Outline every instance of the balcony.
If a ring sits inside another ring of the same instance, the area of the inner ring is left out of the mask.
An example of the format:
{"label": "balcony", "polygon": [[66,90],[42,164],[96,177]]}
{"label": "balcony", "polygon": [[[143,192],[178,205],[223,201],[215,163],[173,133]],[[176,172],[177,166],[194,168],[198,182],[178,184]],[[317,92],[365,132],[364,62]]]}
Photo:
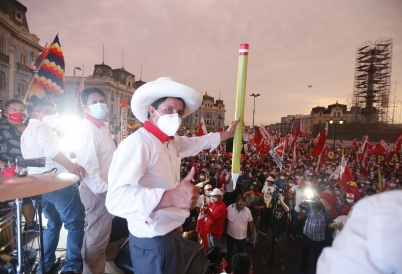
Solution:
{"label": "balcony", "polygon": [[28,66],[18,62],[17,65],[17,70],[19,71],[23,71],[29,73],[31,72],[28,67]]}
{"label": "balcony", "polygon": [[0,62],[3,62],[9,64],[9,56],[1,52],[0,53]]}

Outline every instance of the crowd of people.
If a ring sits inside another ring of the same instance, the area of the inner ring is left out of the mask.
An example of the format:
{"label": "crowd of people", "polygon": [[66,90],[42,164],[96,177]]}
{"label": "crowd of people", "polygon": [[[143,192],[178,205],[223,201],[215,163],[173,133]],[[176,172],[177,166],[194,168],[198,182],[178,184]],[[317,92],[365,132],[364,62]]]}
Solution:
{"label": "crowd of people", "polygon": [[[241,160],[241,175],[235,184],[231,178],[231,168],[232,160],[223,146],[211,151],[203,151],[193,157],[182,159],[181,166],[181,178],[185,177],[193,166],[197,170],[193,178],[193,184],[204,186],[196,207],[183,225],[183,230],[197,231],[206,251],[214,247],[221,247],[226,242],[227,253],[224,259],[226,264],[231,265],[231,255],[234,244],[238,253],[245,253],[245,246],[250,244],[255,252],[265,252],[261,263],[265,265],[271,260],[272,244],[277,244],[279,248],[278,258],[281,271],[286,271],[285,254],[288,239],[302,242],[300,273],[306,273],[309,266],[309,253],[312,248],[316,263],[324,247],[332,245],[334,237],[340,233],[348,218],[349,213],[355,204],[365,197],[380,193],[378,168],[381,172],[381,180],[383,191],[402,189],[399,166],[392,164],[376,165],[374,155],[370,162],[368,178],[356,175],[355,182],[348,182],[348,188],[343,187],[339,178],[332,176],[342,159],[341,145],[336,147],[333,160],[318,168],[315,157],[304,157],[293,164],[293,149],[286,150],[283,160],[282,170],[268,153],[261,158],[257,150],[249,144],[248,155]],[[349,169],[356,170],[353,156],[355,149],[349,146]],[[259,246],[260,235],[267,235],[268,246]],[[300,144],[298,149],[306,154],[313,145]],[[356,184],[355,189],[351,190],[350,184]]]}
{"label": "crowd of people", "polygon": [[[116,147],[105,119],[108,112],[106,95],[98,88],[85,88],[80,95],[81,105],[86,116],[77,128],[73,151],[77,159],[75,164],[61,145],[60,139],[55,133],[58,117],[56,104],[42,100],[35,102],[29,112],[24,102],[15,99],[7,101],[3,119],[0,123],[0,164],[7,167],[18,155],[26,159],[46,157],[46,167],[28,167],[28,174],[41,174],[50,170],[57,173],[68,172],[78,176],[80,183],[42,195],[42,207],[47,223],[44,233],[44,269],[39,265],[38,273],[52,274],[57,267],[55,253],[63,224],[68,232],[65,262],[61,274],[88,273],[104,273],[106,261],[105,255],[114,216],[126,219],[128,224],[130,251],[134,273],[185,273],[182,236],[203,245],[207,260],[204,265],[209,273],[221,273],[229,269],[235,274],[254,273],[251,256],[246,254],[246,246],[250,244],[255,252],[263,252],[262,265],[271,261],[274,244],[279,246],[279,266],[282,271],[286,270],[287,241],[300,239],[302,243],[300,273],[305,273],[309,266],[309,252],[313,248],[316,263],[324,246],[330,246],[348,220],[348,215],[360,201],[381,191],[390,191],[401,188],[401,177],[398,164],[370,165],[367,169],[368,177],[358,176],[353,148],[349,149],[348,155],[343,155],[340,147],[335,148],[335,158],[319,167],[315,157],[309,157],[310,143],[297,144],[301,157],[295,161],[294,149],[287,149],[283,155],[280,165],[268,154],[263,155],[248,143],[246,149],[247,153],[241,160],[241,173],[236,183],[231,178],[232,159],[225,153],[225,140],[232,138],[239,120],[235,120],[226,131],[196,137],[176,136],[182,118],[197,110],[202,102],[202,93],[166,77],[142,85],[134,94],[131,104],[133,113],[144,125]],[[343,159],[355,174],[354,181],[345,182],[333,175]],[[33,207],[28,197],[23,208],[26,232],[37,229],[36,224],[32,223]],[[267,237],[267,246],[260,245],[262,235]],[[227,253],[220,249],[225,242]],[[237,254],[231,256],[236,245]]]}

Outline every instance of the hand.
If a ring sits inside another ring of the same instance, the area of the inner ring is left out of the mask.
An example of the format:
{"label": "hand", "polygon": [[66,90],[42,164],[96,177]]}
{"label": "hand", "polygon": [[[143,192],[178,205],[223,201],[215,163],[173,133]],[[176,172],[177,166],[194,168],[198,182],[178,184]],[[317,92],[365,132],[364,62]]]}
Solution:
{"label": "hand", "polygon": [[228,129],[227,130],[231,135],[232,136],[233,136],[237,125],[240,121],[239,117],[237,120],[236,118],[235,122],[234,120]]}
{"label": "hand", "polygon": [[199,188],[195,186],[191,183],[191,180],[195,173],[195,168],[193,167],[192,166],[191,170],[187,176],[181,181],[177,187],[171,190],[173,199],[172,200],[172,207],[175,207],[183,209],[193,209],[196,205],[199,195]]}
{"label": "hand", "polygon": [[78,165],[72,164],[67,170],[69,171],[67,172],[77,175],[79,177],[79,181],[82,181],[85,176],[85,172],[84,168]]}

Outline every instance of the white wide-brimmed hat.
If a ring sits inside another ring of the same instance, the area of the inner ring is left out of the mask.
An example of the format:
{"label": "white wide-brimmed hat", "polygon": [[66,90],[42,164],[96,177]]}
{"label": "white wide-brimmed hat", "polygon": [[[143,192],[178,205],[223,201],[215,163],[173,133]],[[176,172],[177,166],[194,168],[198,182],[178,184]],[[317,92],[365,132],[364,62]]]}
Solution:
{"label": "white wide-brimmed hat", "polygon": [[185,103],[184,113],[182,118],[187,116],[199,108],[202,102],[203,98],[202,93],[192,88],[182,84],[174,81],[168,77],[161,77],[154,81],[149,82],[143,85],[135,91],[131,101],[131,108],[134,115],[139,121],[144,122],[147,118],[149,108],[153,102],[161,98],[166,97],[174,97],[183,99]]}

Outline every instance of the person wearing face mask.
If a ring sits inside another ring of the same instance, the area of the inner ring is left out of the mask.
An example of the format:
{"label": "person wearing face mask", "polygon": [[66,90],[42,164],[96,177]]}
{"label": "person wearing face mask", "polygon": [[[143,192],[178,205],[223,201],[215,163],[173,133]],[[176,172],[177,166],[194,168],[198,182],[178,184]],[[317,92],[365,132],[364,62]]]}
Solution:
{"label": "person wearing face mask", "polygon": [[204,211],[204,213],[206,216],[206,229],[209,247],[215,246],[219,246],[224,230],[224,224],[227,211],[226,206],[222,201],[222,193],[220,189],[215,188],[210,194],[211,195],[211,199]]}
{"label": "person wearing face mask", "polygon": [[[68,232],[67,239],[66,264],[64,265],[61,273],[73,274],[81,271],[83,262],[80,250],[82,246],[84,231],[84,218],[77,184],[73,184],[65,188],[48,193],[42,194],[42,211],[48,221],[43,234],[44,240],[43,244],[44,248],[44,253],[45,269],[38,269],[38,273],[44,273],[51,270],[56,260],[55,253],[63,223]],[[32,116],[27,127],[21,137],[21,148],[22,156],[26,159],[45,157],[46,161],[45,167],[28,167],[28,174],[41,174],[55,167],[57,173],[69,172],[78,176],[81,182],[85,175],[85,170],[80,166],[73,163],[70,159],[68,153],[60,148],[60,139],[53,130],[57,125],[57,118],[58,114],[54,103],[40,100],[33,105],[31,116]]]}
{"label": "person wearing face mask", "polygon": [[287,180],[285,174],[282,172],[281,171],[278,178],[275,182],[275,185],[279,188],[285,189],[286,188]]}
{"label": "person wearing face mask", "polygon": [[239,253],[245,253],[246,243],[247,229],[249,226],[250,232],[250,242],[254,242],[254,227],[253,218],[250,209],[245,206],[245,198],[239,195],[236,199],[236,203],[230,205],[227,209],[227,229],[226,231],[227,249],[226,259],[230,265],[231,257],[231,252],[235,244]]}
{"label": "person wearing face mask", "polygon": [[[7,162],[14,163],[17,157],[22,157],[20,145],[21,141],[21,136],[26,128],[27,110],[25,105],[22,101],[15,99],[6,101],[4,116],[7,118],[0,121],[0,145],[1,149],[0,156],[0,167],[4,167],[9,163]],[[23,232],[33,232],[38,229],[35,222],[33,222],[34,208],[31,198],[23,198],[22,211],[25,221]]]}
{"label": "person wearing face mask", "polygon": [[204,247],[204,251],[207,251],[209,247],[208,243],[208,239],[206,229],[205,215],[205,211],[204,211],[208,206],[208,204],[211,200],[211,195],[213,188],[210,184],[206,184],[204,187],[204,193],[200,195],[195,208],[199,215],[198,214],[196,229],[202,239]]}
{"label": "person wearing face mask", "polygon": [[130,251],[134,273],[163,273],[172,273],[179,274],[184,273],[184,252],[180,233],[178,228],[188,216],[189,210],[195,207],[199,194],[199,188],[190,183],[195,171],[194,167],[184,179],[180,182],[180,164],[182,158],[193,156],[205,149],[214,149],[223,141],[233,136],[238,120],[234,121],[230,127],[225,131],[192,138],[175,135],[181,124],[182,119],[195,111],[201,106],[203,99],[203,94],[190,87],[174,81],[170,78],[164,77],[144,84],[136,90],[131,101],[131,109],[134,116],[145,125],[122,141],[114,154],[108,177],[108,192],[106,198],[106,206],[111,214],[127,219],[130,236]]}
{"label": "person wearing face mask", "polygon": [[86,226],[82,250],[84,261],[83,273],[103,273],[105,268],[106,262],[105,252],[109,241],[109,237],[112,227],[112,220],[113,216],[108,212],[105,205],[106,195],[108,188],[108,172],[116,146],[111,137],[108,123],[104,121],[107,116],[108,110],[106,102],[106,97],[103,91],[97,88],[85,88],[81,94],[81,100],[82,108],[85,113],[85,117],[79,126],[77,131],[74,149],[77,159],[78,164],[84,167],[87,172],[87,174],[80,186],[80,195],[86,214]]}

